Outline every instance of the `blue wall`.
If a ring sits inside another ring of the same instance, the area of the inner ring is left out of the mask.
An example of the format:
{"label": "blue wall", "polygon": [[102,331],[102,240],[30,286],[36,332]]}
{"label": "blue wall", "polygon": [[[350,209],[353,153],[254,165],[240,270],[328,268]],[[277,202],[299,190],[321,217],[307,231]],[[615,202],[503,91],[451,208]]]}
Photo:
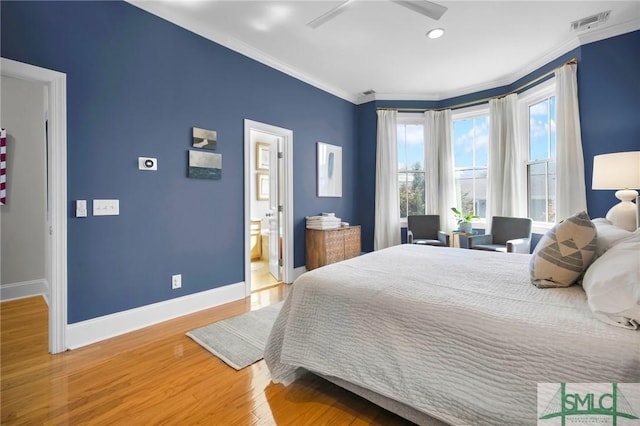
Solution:
{"label": "blue wall", "polygon": [[585,160],[585,177],[587,188],[588,211],[591,217],[603,217],[610,208],[620,201],[614,197],[615,191],[591,190],[593,159],[595,155],[606,153],[640,150],[640,30],[623,35],[583,46],[578,77],[582,135]]}
{"label": "blue wall", "polygon": [[[296,267],[304,264],[304,216],[333,210],[349,222],[358,223],[356,197],[357,167],[356,106],[216,44],[124,2],[1,2],[1,49],[3,57],[67,73],[68,151],[68,317],[70,323],[243,281],[243,214],[244,118],[287,128],[294,131],[294,242]],[[223,155],[222,180],[216,181],[186,178],[192,126],[218,131],[218,152]],[[327,142],[343,146],[344,181],[343,198],[316,198],[316,141]],[[119,198],[121,216],[73,218],[74,199]],[[137,171],[137,156],[158,157],[158,172]],[[170,290],[171,274],[182,273],[183,288]]]}
{"label": "blue wall", "polygon": [[[243,281],[243,119],[251,119],[294,130],[294,229],[295,267],[304,265],[304,216],[333,210],[348,222],[362,224],[363,251],[373,250],[376,118],[376,106],[435,108],[500,94],[543,73],[575,55],[580,61],[578,78],[589,210],[592,216],[602,216],[615,201],[612,191],[590,191],[592,157],[599,153],[640,149],[640,88],[638,84],[640,31],[580,47],[507,87],[497,88],[438,102],[404,101],[379,101],[356,106],[216,44],[123,2],[1,2],[1,56],[66,73],[68,90],[68,192],[69,204],[68,259],[69,323],[78,321]],[[192,126],[218,130],[218,152],[223,154],[223,177],[219,182],[186,178],[187,160]],[[343,146],[343,198],[316,198],[316,141],[327,142]],[[120,198],[121,216],[73,218],[73,199]],[[137,156],[158,157],[159,172],[138,172]],[[183,289],[170,290],[170,275],[183,273]]]}
{"label": "blue wall", "polygon": [[[637,52],[640,45],[640,30],[630,33],[582,46],[554,60],[510,85],[436,102],[396,101],[374,101],[358,106],[358,127],[360,159],[360,179],[364,182],[375,179],[376,107],[419,108],[444,108],[460,103],[501,95],[552,70],[573,57],[578,58],[578,89],[587,194],[588,211],[591,217],[603,217],[611,206],[618,202],[613,191],[597,191],[591,190],[593,156],[601,153],[640,150],[640,85],[637,80],[640,73],[640,56]],[[373,251],[374,208],[375,188],[371,185],[362,185],[360,196],[360,220],[363,226],[363,234],[370,237],[363,239],[363,251]]]}

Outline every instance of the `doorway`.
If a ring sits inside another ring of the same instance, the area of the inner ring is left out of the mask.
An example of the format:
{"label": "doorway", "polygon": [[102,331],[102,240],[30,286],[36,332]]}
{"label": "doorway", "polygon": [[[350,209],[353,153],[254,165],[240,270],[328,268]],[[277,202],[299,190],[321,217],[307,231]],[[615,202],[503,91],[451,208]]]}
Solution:
{"label": "doorway", "polygon": [[291,173],[292,169],[291,152],[293,133],[289,130],[245,119],[245,279],[247,296],[253,291],[264,289],[282,282],[289,283],[292,275],[292,194]]}
{"label": "doorway", "polygon": [[2,159],[3,173],[0,177],[7,198],[0,202],[0,227],[3,231],[0,237],[0,282],[2,301],[42,295],[48,301],[48,279],[49,275],[47,261],[50,257],[45,253],[50,247],[50,239],[47,231],[49,218],[47,203],[48,198],[46,154],[47,150],[47,115],[46,102],[48,95],[45,84],[1,75],[0,89],[2,104],[0,122],[3,128],[3,154]]}
{"label": "doorway", "polygon": [[47,127],[48,146],[46,155],[47,177],[48,182],[46,243],[45,258],[45,278],[49,285],[48,299],[49,307],[49,352],[53,354],[66,351],[67,303],[67,203],[66,130],[66,74],[7,59],[1,58],[1,76],[29,81],[46,87],[48,96],[45,108],[48,112]]}

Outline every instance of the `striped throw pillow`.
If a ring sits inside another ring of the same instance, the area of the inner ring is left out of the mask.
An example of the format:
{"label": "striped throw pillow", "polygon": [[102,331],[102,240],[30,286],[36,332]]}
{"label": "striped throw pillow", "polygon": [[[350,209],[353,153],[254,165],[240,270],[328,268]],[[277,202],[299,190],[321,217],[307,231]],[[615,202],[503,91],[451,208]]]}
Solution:
{"label": "striped throw pillow", "polygon": [[596,249],[596,239],[597,231],[586,212],[581,212],[557,224],[543,236],[537,245],[531,257],[529,265],[531,280],[533,284],[541,288],[554,287],[567,287],[575,283],[593,260]]}

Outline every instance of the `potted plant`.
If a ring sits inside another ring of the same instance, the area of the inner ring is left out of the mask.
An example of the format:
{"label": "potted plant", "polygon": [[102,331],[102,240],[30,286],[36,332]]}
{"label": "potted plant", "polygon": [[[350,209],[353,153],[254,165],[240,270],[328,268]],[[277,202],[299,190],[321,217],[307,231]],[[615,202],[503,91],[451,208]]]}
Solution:
{"label": "potted plant", "polygon": [[472,219],[478,218],[479,216],[472,214],[463,214],[460,210],[453,206],[451,209],[455,215],[460,232],[471,233],[472,229],[472,222],[471,224]]}

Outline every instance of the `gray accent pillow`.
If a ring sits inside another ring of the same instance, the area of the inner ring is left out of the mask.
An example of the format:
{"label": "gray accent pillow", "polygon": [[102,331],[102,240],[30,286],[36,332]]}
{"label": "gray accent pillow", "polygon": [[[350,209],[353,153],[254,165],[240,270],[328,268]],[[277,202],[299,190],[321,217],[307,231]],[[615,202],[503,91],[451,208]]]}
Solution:
{"label": "gray accent pillow", "polygon": [[540,288],[555,287],[567,287],[572,285],[583,273],[594,258],[596,247],[596,230],[587,213],[583,211],[557,224],[544,235],[536,246],[529,263],[530,274],[532,283]]}

